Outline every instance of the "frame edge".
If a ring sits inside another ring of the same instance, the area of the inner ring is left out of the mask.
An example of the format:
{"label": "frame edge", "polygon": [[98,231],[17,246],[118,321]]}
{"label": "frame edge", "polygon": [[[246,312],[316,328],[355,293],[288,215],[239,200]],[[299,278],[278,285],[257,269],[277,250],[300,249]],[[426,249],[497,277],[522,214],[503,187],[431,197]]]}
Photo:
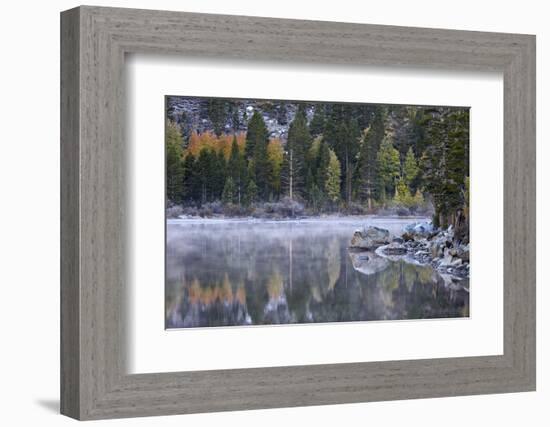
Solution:
{"label": "frame edge", "polygon": [[60,413],[81,420],[80,353],[80,309],[79,250],[80,240],[79,189],[80,161],[79,157],[80,105],[80,8],[75,8],[60,13],[61,28],[60,37],[61,56],[60,71],[61,84],[60,89],[61,106],[60,111],[60,163],[61,167],[60,176],[61,195],[60,202],[60,228],[61,232],[60,251],[60,274],[61,282],[60,303],[61,319],[60,342]]}

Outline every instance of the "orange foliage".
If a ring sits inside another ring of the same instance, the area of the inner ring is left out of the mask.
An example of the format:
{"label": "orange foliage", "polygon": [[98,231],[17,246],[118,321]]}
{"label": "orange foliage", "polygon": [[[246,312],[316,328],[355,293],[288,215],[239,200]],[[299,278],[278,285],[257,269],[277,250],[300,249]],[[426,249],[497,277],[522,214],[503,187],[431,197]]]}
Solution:
{"label": "orange foliage", "polygon": [[[226,159],[229,158],[234,135],[230,134],[222,134],[219,138],[212,131],[207,131],[200,134],[194,131],[189,138],[189,143],[185,154],[190,153],[197,157],[203,149],[211,149],[217,153],[221,151],[223,152]],[[241,132],[236,134],[237,143],[241,152],[243,153],[246,139],[246,132]]]}

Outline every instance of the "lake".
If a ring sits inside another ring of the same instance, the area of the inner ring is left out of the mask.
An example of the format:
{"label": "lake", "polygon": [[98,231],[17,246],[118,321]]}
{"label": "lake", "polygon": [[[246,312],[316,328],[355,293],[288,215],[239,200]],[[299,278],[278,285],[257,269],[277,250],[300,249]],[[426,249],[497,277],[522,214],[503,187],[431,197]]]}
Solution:
{"label": "lake", "polygon": [[468,279],[458,287],[450,286],[431,266],[419,265],[401,260],[392,261],[370,252],[354,252],[347,249],[354,230],[370,225],[387,229],[395,236],[401,235],[405,225],[425,218],[348,217],[344,218],[290,220],[286,221],[248,220],[183,219],[167,221],[166,264],[166,328],[174,328],[363,321],[469,317],[469,300]]}

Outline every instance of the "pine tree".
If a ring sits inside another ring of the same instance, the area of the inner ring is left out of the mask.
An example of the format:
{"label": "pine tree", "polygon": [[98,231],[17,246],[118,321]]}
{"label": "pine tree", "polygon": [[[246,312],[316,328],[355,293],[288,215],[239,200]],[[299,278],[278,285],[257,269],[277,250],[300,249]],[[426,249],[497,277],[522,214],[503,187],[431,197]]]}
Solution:
{"label": "pine tree", "polygon": [[394,195],[396,182],[400,175],[400,163],[398,150],[393,147],[391,139],[387,137],[382,141],[377,157],[378,169],[379,177],[383,192],[387,198]]}
{"label": "pine tree", "polygon": [[166,131],[166,195],[169,201],[178,204],[183,201],[184,191],[184,166],[183,162],[182,137],[176,124],[168,121]]}
{"label": "pine tree", "polygon": [[207,202],[209,197],[210,183],[210,178],[209,174],[211,170],[211,155],[209,149],[202,149],[199,154],[196,163],[196,174],[199,194],[198,201],[201,205]]}
{"label": "pine tree", "polygon": [[249,123],[247,133],[245,150],[246,156],[249,161],[249,167],[254,178],[255,184],[257,187],[258,197],[261,199],[268,199],[270,191],[270,179],[271,173],[267,150],[268,140],[268,131],[263,118],[259,112],[255,111]]}
{"label": "pine tree", "polygon": [[325,123],[324,104],[316,104],[314,111],[314,114],[309,126],[310,128],[311,135],[315,137],[318,136],[324,132]]}
{"label": "pine tree", "polygon": [[235,203],[240,205],[243,201],[246,190],[247,177],[248,175],[247,171],[246,160],[238,145],[236,136],[234,136],[232,143],[230,155],[227,166],[227,175],[231,177],[235,186]]}
{"label": "pine tree", "polygon": [[426,190],[432,197],[435,209],[434,220],[434,225],[444,227],[454,222],[456,212],[464,207],[465,178],[468,174],[469,111],[465,109],[458,109],[446,107],[439,107],[427,111],[430,117],[426,125],[426,147],[422,161],[423,178]]}
{"label": "pine tree", "polygon": [[347,149],[349,140],[348,139],[348,129],[345,122],[343,121],[338,123],[336,134],[336,138],[333,149],[337,155],[341,163],[342,174],[344,179],[341,184],[341,193],[343,197],[344,202],[348,200],[347,187],[347,173],[349,173],[349,169],[350,157],[349,152]]}
{"label": "pine tree", "polygon": [[209,98],[207,105],[207,112],[213,126],[215,134],[219,137],[224,129],[225,125],[227,110],[227,101],[223,99],[213,98]]}
{"label": "pine tree", "polygon": [[236,191],[235,184],[231,176],[230,176],[226,179],[225,184],[223,189],[222,198],[222,202],[226,204],[233,203],[235,202],[235,195]]}
{"label": "pine tree", "polygon": [[412,147],[409,147],[408,151],[407,151],[403,167],[403,177],[406,185],[411,189],[414,182],[419,174],[419,170],[417,162],[413,152]]}
{"label": "pine tree", "polygon": [[373,119],[368,130],[364,133],[362,143],[360,149],[357,170],[357,178],[358,194],[361,199],[367,202],[369,209],[372,209],[374,200],[380,198],[380,184],[377,159],[378,152],[385,134],[385,129],[384,125],[385,117],[385,110],[381,107],[376,107],[374,112]]}
{"label": "pine tree", "polygon": [[325,189],[325,185],[328,179],[330,162],[331,158],[331,151],[326,142],[321,141],[319,146],[319,150],[317,156],[316,168],[315,181],[317,186],[321,189]]}
{"label": "pine tree", "polygon": [[416,107],[411,107],[398,105],[394,105],[389,107],[389,111],[387,117],[387,126],[386,133],[392,136],[393,145],[399,152],[401,163],[404,163],[407,151],[411,147],[415,145],[414,120],[414,116],[416,111]]}
{"label": "pine tree", "polygon": [[211,173],[212,181],[212,200],[219,200],[222,194],[226,180],[226,172],[227,166],[224,153],[221,149],[213,156],[212,161]]}
{"label": "pine tree", "polygon": [[278,104],[277,109],[277,120],[280,124],[284,126],[288,123],[287,116],[287,110],[286,103],[282,102]]}
{"label": "pine tree", "polygon": [[258,193],[258,189],[254,181],[255,180],[250,179],[248,184],[246,192],[245,203],[246,205],[250,205],[256,202],[257,201]]}
{"label": "pine tree", "polygon": [[311,138],[303,109],[299,109],[289,128],[287,144],[286,145],[286,151],[283,163],[281,180],[285,188],[285,193],[292,199],[303,193],[306,181],[307,174],[306,165],[306,154],[310,147],[311,143]]}
{"label": "pine tree", "polygon": [[196,164],[196,160],[192,153],[188,152],[185,157],[183,165],[184,175],[184,185],[183,190],[184,200],[188,202],[191,201],[197,201],[200,199],[199,186],[197,175]]}
{"label": "pine tree", "polygon": [[268,137],[268,132],[264,121],[262,115],[258,111],[254,111],[254,112],[248,124],[246,139],[245,152],[247,160],[251,160],[254,156],[257,144],[267,143]]}

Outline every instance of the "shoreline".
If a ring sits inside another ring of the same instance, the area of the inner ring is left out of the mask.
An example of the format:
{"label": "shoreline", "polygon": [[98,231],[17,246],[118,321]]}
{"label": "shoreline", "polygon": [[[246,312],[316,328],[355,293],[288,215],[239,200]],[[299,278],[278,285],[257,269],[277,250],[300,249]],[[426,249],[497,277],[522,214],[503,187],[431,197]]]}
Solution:
{"label": "shoreline", "polygon": [[409,216],[387,215],[367,214],[369,215],[326,215],[314,216],[271,218],[259,218],[251,216],[239,217],[206,217],[194,216],[175,218],[166,218],[166,225],[175,225],[185,223],[220,223],[224,222],[239,223],[281,223],[300,222],[304,223],[311,222],[352,222],[364,220],[389,220],[419,222],[432,220],[426,215],[418,216]]}

